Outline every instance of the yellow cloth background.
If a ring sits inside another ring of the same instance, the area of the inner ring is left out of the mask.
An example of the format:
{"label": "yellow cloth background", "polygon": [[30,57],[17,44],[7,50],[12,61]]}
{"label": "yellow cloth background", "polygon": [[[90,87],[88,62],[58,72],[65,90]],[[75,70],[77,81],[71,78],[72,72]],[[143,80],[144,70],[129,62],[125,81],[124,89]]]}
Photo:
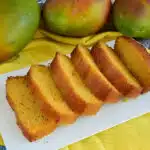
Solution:
{"label": "yellow cloth background", "polygon": [[[45,61],[50,59],[54,57],[56,52],[57,51],[62,52],[64,54],[69,54],[78,43],[83,44],[87,46],[91,46],[92,45],[99,40],[106,42],[110,40],[112,40],[116,39],[116,37],[121,35],[120,33],[114,32],[108,32],[101,34],[99,34],[82,38],[71,38],[63,37],[50,33],[48,33],[42,30],[38,30],[33,41],[27,45],[25,49],[23,50],[16,56],[10,60],[4,63],[0,64],[0,74],[6,73],[11,71],[20,69],[25,67],[31,64],[33,64]],[[145,115],[122,124],[105,131],[104,131],[93,136],[76,143],[73,144],[61,149],[62,150],[150,150],[150,144],[149,140],[150,132],[149,128],[150,120],[150,114],[145,114]],[[4,144],[1,137],[0,138],[0,145],[4,145]]]}

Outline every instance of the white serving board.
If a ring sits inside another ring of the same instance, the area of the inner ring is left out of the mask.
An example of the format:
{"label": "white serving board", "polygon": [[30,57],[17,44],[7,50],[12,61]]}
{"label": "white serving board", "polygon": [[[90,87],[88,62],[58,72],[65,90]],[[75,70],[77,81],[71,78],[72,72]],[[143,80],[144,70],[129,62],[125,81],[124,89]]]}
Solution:
{"label": "white serving board", "polygon": [[[12,76],[21,76],[26,74],[29,68],[25,68],[17,71],[2,75],[0,75],[0,132],[2,133],[7,149],[8,150],[58,150],[61,148],[65,147],[65,146],[90,136],[99,132],[107,129],[134,118],[142,115],[146,113],[150,112],[150,92],[137,98],[136,100],[131,100],[127,102],[119,102],[115,104],[108,104],[103,106],[97,114],[96,116],[90,117],[82,117],[80,118],[72,125],[57,128],[55,132],[54,132],[48,136],[38,141],[31,143],[27,141],[22,134],[20,130],[16,124],[16,120],[14,114],[12,110],[8,104],[6,98],[5,84],[7,77]],[[112,42],[110,46],[113,46]],[[44,63],[47,64],[48,62]]]}

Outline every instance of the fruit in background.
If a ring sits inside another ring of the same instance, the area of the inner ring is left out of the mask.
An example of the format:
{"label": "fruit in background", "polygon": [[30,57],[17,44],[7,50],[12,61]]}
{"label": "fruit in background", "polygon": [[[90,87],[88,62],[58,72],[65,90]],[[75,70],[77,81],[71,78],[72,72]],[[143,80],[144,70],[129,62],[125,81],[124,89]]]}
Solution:
{"label": "fruit in background", "polygon": [[47,0],[44,7],[43,12],[43,17],[45,21],[46,26],[49,30],[49,31],[62,35],[66,36],[79,37],[87,36],[95,33],[101,29],[106,21],[110,10],[111,2],[110,0],[54,0]]}
{"label": "fruit in background", "polygon": [[113,18],[116,29],[123,33],[124,34],[131,37],[142,38],[150,38],[150,1],[146,0],[116,0],[113,9]]}
{"label": "fruit in background", "polygon": [[38,27],[40,19],[40,9],[38,4],[36,0],[4,0],[0,2],[0,21],[1,19],[0,27],[0,62],[4,61],[8,59],[24,48],[27,43],[32,39]]}

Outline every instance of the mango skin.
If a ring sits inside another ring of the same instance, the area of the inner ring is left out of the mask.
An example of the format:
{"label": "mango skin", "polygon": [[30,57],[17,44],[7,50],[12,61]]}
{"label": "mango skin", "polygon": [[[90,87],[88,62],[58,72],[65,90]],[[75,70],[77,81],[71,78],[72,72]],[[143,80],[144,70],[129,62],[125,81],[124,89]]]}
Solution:
{"label": "mango skin", "polygon": [[132,37],[139,38],[150,38],[150,1],[148,0],[116,0],[114,5],[113,8],[113,21],[116,28],[119,31],[125,35]]}
{"label": "mango skin", "polygon": [[4,61],[10,58],[24,48],[29,41],[32,40],[33,37],[38,27],[40,19],[40,8],[36,0],[2,0],[0,3],[0,50],[0,62]]}
{"label": "mango skin", "polygon": [[66,36],[75,37],[81,37],[96,33],[97,32],[102,28],[107,19],[110,9],[111,4],[111,0],[47,0],[47,1],[44,6],[43,15],[45,22],[46,26],[48,30],[57,34]]}

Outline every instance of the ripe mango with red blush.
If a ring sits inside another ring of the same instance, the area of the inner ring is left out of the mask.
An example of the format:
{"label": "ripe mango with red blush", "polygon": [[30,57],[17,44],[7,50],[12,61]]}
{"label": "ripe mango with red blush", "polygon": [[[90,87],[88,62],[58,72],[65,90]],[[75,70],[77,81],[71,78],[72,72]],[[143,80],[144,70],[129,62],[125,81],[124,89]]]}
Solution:
{"label": "ripe mango with red blush", "polygon": [[90,35],[95,33],[99,31],[104,25],[107,20],[111,5],[111,0],[47,0],[47,1],[44,6],[43,13],[44,20],[47,28],[50,31],[57,34],[66,36],[75,37],[81,37]]}
{"label": "ripe mango with red blush", "polygon": [[127,36],[138,38],[150,38],[150,0],[115,0],[115,3],[113,7],[113,21],[116,28],[116,29],[122,33]]}

